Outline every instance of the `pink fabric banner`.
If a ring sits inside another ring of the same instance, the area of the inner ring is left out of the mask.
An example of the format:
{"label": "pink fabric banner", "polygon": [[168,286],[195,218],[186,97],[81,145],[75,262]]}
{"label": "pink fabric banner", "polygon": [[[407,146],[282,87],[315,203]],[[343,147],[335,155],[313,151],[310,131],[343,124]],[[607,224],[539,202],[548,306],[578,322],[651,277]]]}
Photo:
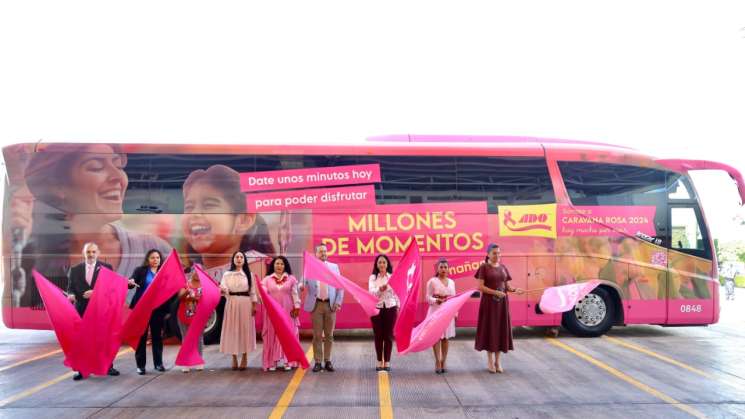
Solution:
{"label": "pink fabric banner", "polygon": [[36,271],[33,272],[39,291],[65,357],[64,364],[86,377],[91,374],[106,375],[120,346],[120,335],[127,289],[127,280],[115,273],[102,267],[97,278],[93,293],[82,319],[61,290],[52,284]]}
{"label": "pink fabric banner", "polygon": [[153,311],[168,300],[185,285],[186,281],[183,269],[176,250],[173,250],[161,267],[151,283],[138,302],[128,317],[125,323],[122,332],[122,341],[136,350],[140,338],[144,332],[147,326]]}
{"label": "pink fabric banner", "polygon": [[78,344],[82,320],[72,304],[58,287],[51,283],[41,274],[34,270],[33,275],[35,281],[48,316],[53,328],[61,348],[65,356],[64,365],[71,368],[76,369],[79,364],[77,353],[75,349]]}
{"label": "pink fabric banner", "polygon": [[462,306],[471,298],[471,294],[477,290],[475,288],[466,290],[459,294],[449,298],[441,304],[439,308],[424,319],[419,325],[414,328],[409,346],[405,350],[400,352],[403,355],[410,353],[419,352],[431,348],[436,342],[440,340],[445,331]]}
{"label": "pink fabric banner", "polygon": [[104,267],[101,267],[94,287],[93,292],[82,319],[79,347],[81,361],[81,365],[76,369],[85,377],[91,374],[106,375],[121,345],[122,320],[127,292],[127,279]]}
{"label": "pink fabric banner", "polygon": [[196,305],[197,309],[186,334],[182,339],[182,344],[175,361],[175,365],[187,367],[203,365],[204,361],[198,350],[199,340],[210,317],[216,308],[220,301],[220,291],[209,275],[204,272],[199,266],[195,266],[196,271],[199,278],[202,290],[202,295]]}
{"label": "pink fabric banner", "polygon": [[278,302],[273,299],[265,290],[260,281],[256,281],[256,285],[259,291],[266,315],[273,326],[276,335],[284,352],[288,362],[298,362],[303,369],[309,368],[309,363],[297,336],[294,333],[291,319],[288,313],[282,309]]}
{"label": "pink fabric banner", "polygon": [[367,316],[371,317],[380,313],[376,306],[378,298],[369,293],[367,289],[362,288],[347,278],[328,269],[326,265],[306,250],[303,255],[304,267],[303,277],[318,280],[334,287],[343,289],[357,301]]}
{"label": "pink fabric banner", "polygon": [[402,304],[394,328],[394,333],[397,351],[400,353],[404,351],[409,347],[417,309],[421,287],[422,276],[421,261],[417,241],[412,239],[402,258],[392,275],[389,284],[397,294]]}
{"label": "pink fabric banner", "polygon": [[549,314],[562,313],[573,309],[577,302],[583,298],[600,284],[600,280],[593,280],[585,282],[547,288],[542,294],[539,305],[542,312]]}

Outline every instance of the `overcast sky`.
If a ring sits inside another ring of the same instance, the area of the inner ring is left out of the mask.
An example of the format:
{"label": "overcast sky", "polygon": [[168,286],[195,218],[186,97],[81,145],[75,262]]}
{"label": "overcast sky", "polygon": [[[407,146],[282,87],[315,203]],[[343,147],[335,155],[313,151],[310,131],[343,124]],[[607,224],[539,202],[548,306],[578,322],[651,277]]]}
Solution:
{"label": "overcast sky", "polygon": [[[3,144],[31,141],[202,142],[360,141],[367,136],[397,133],[515,135],[600,141],[629,146],[658,157],[710,159],[728,163],[744,172],[745,103],[745,1],[519,1],[503,3],[492,1],[303,1],[239,2],[141,1],[114,2],[98,1],[6,1],[0,3],[0,140]],[[729,240],[745,236],[731,218],[742,211],[730,178],[720,174],[696,178],[714,236]]]}

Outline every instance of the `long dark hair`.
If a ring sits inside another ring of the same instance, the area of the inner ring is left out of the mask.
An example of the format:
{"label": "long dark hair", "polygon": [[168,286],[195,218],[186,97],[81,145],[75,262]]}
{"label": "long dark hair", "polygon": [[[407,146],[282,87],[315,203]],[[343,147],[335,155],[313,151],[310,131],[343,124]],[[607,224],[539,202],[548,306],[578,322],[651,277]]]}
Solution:
{"label": "long dark hair", "polygon": [[387,261],[387,268],[386,270],[388,274],[392,274],[393,270],[393,267],[391,262],[389,258],[384,254],[379,254],[375,257],[373,266],[372,275],[378,275],[380,271],[379,270],[377,266],[377,264],[378,260],[382,257],[383,258]]}
{"label": "long dark hair", "polygon": [[292,275],[292,271],[291,266],[288,259],[284,256],[279,255],[273,258],[269,264],[267,268],[267,276],[274,274],[275,270],[274,269],[274,265],[276,261],[278,259],[283,261],[285,266],[285,271],[288,275]]}
{"label": "long dark hair", "polygon": [[149,267],[149,262],[148,260],[151,255],[151,254],[156,253],[158,254],[160,258],[160,262],[156,269],[156,271],[160,271],[159,270],[162,266],[164,262],[164,259],[162,254],[159,250],[155,249],[149,249],[146,254],[143,262],[142,267]]}
{"label": "long dark hair", "polygon": [[241,269],[246,276],[248,281],[248,291],[251,292],[251,281],[252,275],[248,267],[248,260],[244,252],[240,251],[236,251],[236,252],[232,254],[230,262],[230,271],[235,271],[237,267],[236,266],[234,260],[236,254],[242,254],[244,258],[244,262]]}

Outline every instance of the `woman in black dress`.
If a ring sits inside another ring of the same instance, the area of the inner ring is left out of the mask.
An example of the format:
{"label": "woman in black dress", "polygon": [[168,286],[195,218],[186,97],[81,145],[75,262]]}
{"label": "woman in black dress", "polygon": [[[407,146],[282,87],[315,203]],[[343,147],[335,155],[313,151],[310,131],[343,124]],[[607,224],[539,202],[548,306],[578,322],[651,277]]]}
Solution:
{"label": "woman in black dress", "polygon": [[506,267],[500,263],[500,249],[498,245],[490,244],[487,249],[487,256],[485,261],[476,272],[475,277],[479,282],[478,288],[481,293],[475,344],[475,350],[480,351],[487,350],[488,360],[487,369],[492,373],[503,372],[500,362],[500,352],[506,353],[513,349],[512,330],[507,293],[512,292],[523,295],[524,290],[517,288],[513,288],[508,284],[512,279]]}

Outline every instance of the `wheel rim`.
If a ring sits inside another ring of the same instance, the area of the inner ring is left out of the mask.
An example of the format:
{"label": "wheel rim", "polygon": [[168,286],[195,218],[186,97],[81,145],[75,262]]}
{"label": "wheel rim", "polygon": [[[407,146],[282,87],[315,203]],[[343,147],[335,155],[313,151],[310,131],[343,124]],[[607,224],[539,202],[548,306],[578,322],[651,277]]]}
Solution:
{"label": "wheel rim", "polygon": [[590,293],[577,303],[575,307],[575,314],[578,321],[583,325],[587,327],[593,327],[602,323],[606,316],[607,312],[607,308],[603,299],[596,294]]}

